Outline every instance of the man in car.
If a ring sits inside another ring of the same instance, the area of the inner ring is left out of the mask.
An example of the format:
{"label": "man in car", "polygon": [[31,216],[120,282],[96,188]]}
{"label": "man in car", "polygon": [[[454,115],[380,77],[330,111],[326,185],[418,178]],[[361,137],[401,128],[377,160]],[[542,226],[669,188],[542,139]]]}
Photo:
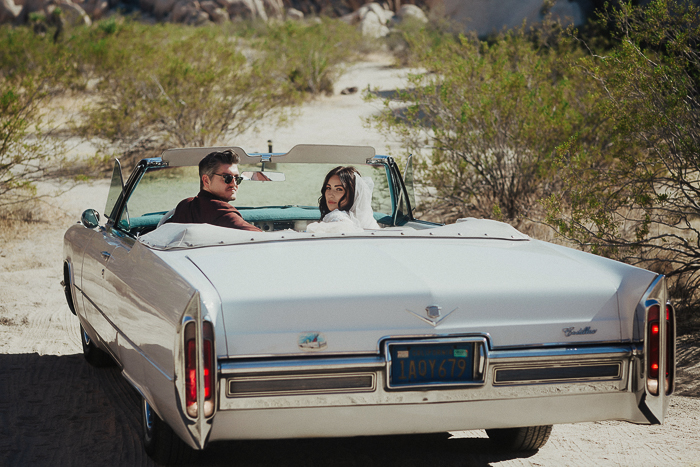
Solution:
{"label": "man in car", "polygon": [[221,152],[213,152],[204,157],[199,164],[200,190],[197,196],[183,200],[177,206],[173,215],[167,222],[184,223],[205,223],[219,226],[251,231],[261,231],[260,229],[245,221],[238,210],[228,202],[235,200],[241,177],[237,165],[240,159],[236,153],[229,149]]}

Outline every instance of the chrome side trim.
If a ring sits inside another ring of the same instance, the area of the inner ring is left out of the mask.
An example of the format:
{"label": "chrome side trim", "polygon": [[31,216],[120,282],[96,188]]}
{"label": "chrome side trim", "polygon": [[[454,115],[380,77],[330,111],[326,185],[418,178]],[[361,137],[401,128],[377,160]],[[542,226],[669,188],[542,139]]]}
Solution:
{"label": "chrome side trim", "polygon": [[599,357],[624,358],[636,353],[637,346],[633,345],[626,345],[624,346],[606,346],[584,347],[547,348],[533,349],[496,350],[488,352],[488,358],[493,362],[499,362],[511,359],[533,358],[540,359],[553,359],[557,360],[562,359]]}

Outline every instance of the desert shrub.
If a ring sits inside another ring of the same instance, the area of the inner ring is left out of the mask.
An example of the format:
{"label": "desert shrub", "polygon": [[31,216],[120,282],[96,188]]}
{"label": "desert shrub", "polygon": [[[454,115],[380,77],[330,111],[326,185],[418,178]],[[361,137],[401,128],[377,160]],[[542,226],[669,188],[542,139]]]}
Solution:
{"label": "desert shrub", "polygon": [[3,218],[26,217],[22,204],[37,197],[37,183],[58,176],[66,161],[63,155],[64,144],[56,137],[57,126],[46,115],[45,110],[53,96],[65,91],[65,83],[73,72],[67,66],[65,51],[49,37],[37,35],[27,28],[12,28],[0,27],[0,208]]}
{"label": "desert shrub", "polygon": [[581,52],[560,40],[557,44],[551,37],[522,28],[502,34],[490,42],[462,36],[454,41],[443,35],[437,42],[434,35],[424,32],[408,39],[416,57],[415,64],[426,71],[411,75],[406,89],[399,90],[386,101],[383,113],[372,121],[378,127],[401,139],[406,152],[422,156],[416,178],[424,183],[421,209],[428,217],[445,222],[468,216],[497,218],[519,224],[525,216],[537,216],[540,198],[559,189],[555,167],[556,147],[570,135],[586,132],[590,106],[585,82],[576,81],[568,66],[571,54]]}
{"label": "desert shrub", "polygon": [[127,158],[131,156],[140,158],[168,147],[201,146],[224,144],[227,138],[242,132],[256,124],[260,119],[270,116],[284,117],[284,107],[297,102],[298,95],[287,82],[276,79],[270,69],[273,64],[255,57],[247,58],[239,51],[240,45],[236,37],[224,33],[217,27],[192,27],[168,24],[146,25],[127,20],[116,26],[94,28],[87,42],[84,64],[99,80],[95,102],[86,108],[80,130],[83,135],[104,142],[105,151],[109,148]]}
{"label": "desert shrub", "polygon": [[345,65],[353,61],[364,48],[365,40],[356,29],[339,20],[323,18],[315,22],[301,22],[291,21],[270,24],[259,42],[260,49],[265,55],[265,60],[274,63],[274,73],[291,84],[299,92],[314,95],[323,93],[332,95],[335,82],[342,73]]}
{"label": "desert shrub", "polygon": [[601,53],[592,53],[578,61],[577,69],[594,83],[598,110],[610,122],[615,138],[604,151],[609,163],[605,171],[599,170],[575,139],[560,148],[560,169],[564,183],[563,190],[547,198],[548,220],[562,235],[593,251],[647,267],[672,276],[672,286],[683,299],[683,306],[695,306],[699,298],[696,291],[700,281],[700,250],[698,243],[700,231],[700,106],[698,101],[700,78],[700,9],[692,4],[665,0],[656,0],[643,8],[624,3],[618,8],[605,11],[599,21],[610,30],[615,46]]}

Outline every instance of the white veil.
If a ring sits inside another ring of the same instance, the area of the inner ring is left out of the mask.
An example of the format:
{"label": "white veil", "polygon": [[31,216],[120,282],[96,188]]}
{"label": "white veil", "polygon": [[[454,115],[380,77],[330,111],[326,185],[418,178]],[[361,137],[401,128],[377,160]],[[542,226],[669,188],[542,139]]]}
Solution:
{"label": "white veil", "polygon": [[355,176],[355,197],[353,205],[349,212],[351,219],[357,220],[361,228],[366,229],[378,229],[380,228],[373,216],[373,211],[371,205],[374,182],[370,177],[362,177],[356,171]]}
{"label": "white veil", "polygon": [[374,181],[368,177],[363,177],[357,172],[355,172],[355,195],[353,204],[351,208],[348,212],[339,210],[335,210],[324,216],[321,222],[312,223],[308,225],[306,231],[316,233],[341,233],[360,232],[366,229],[380,229],[379,224],[374,220],[371,204]]}

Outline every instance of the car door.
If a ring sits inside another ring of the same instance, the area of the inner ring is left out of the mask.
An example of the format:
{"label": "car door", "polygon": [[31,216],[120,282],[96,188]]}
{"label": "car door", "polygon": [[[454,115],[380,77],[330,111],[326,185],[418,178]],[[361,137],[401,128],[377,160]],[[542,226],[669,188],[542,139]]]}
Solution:
{"label": "car door", "polygon": [[98,335],[101,340],[114,352],[116,352],[116,331],[106,313],[105,278],[113,250],[116,246],[105,229],[101,228],[94,231],[90,239],[83,258],[82,277],[82,290],[85,319]]}

